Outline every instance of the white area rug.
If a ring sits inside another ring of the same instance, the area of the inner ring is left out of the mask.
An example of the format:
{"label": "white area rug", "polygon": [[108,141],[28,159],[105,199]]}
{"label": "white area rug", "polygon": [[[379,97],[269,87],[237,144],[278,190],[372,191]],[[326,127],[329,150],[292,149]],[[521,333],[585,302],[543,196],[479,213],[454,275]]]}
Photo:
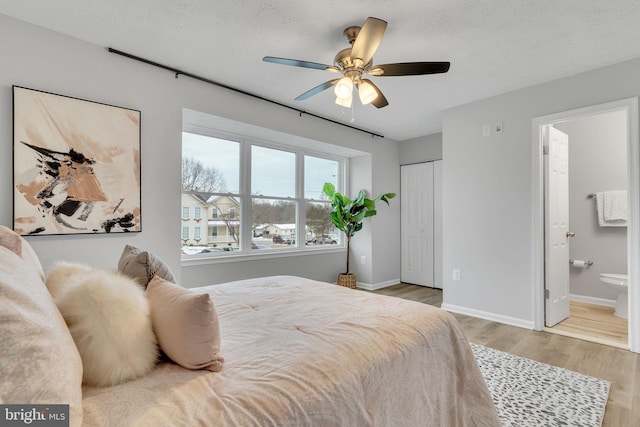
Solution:
{"label": "white area rug", "polygon": [[470,344],[492,396],[502,422],[504,426],[522,427],[527,426],[573,426],[596,427],[601,426],[610,387],[609,382],[565,369],[556,367],[475,344]]}

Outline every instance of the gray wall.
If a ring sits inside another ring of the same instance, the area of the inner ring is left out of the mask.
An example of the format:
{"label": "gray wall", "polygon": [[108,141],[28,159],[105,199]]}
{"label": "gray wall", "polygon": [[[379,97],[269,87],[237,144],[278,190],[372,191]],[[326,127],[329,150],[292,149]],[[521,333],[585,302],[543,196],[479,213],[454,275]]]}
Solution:
{"label": "gray wall", "polygon": [[575,295],[616,300],[617,294],[615,289],[599,281],[599,274],[604,273],[627,274],[627,227],[599,227],[596,214],[596,200],[586,197],[590,193],[611,190],[627,190],[627,128],[626,111],[616,111],[572,120],[553,125],[569,136],[569,218],[570,230],[575,232],[576,236],[570,240],[570,259],[593,260],[593,266],[586,268],[570,268],[570,292]]}
{"label": "gray wall", "polygon": [[[182,109],[187,108],[315,140],[347,147],[369,154],[369,169],[353,172],[370,176],[358,180],[370,186],[364,188],[373,193],[399,191],[399,154],[397,141],[378,138],[304,115],[300,116],[294,111],[187,78],[175,79],[172,73],[108,53],[105,47],[97,46],[4,16],[0,14],[0,138],[3,142],[0,149],[0,224],[12,227],[12,104],[11,85],[17,85],[139,110],[142,114],[142,232],[133,234],[66,236],[34,236],[28,238],[41,258],[45,268],[62,259],[108,268],[115,267],[123,247],[127,243],[151,250],[166,261],[186,286],[212,283],[267,274],[299,274],[313,279],[330,280],[343,268],[343,252],[230,263],[190,266],[181,271],[179,251],[181,148]],[[367,240],[368,247],[354,246],[354,258],[359,260],[361,253],[367,256],[367,264],[354,263],[354,271],[372,285],[399,279],[399,203],[395,203],[366,225],[355,239]]]}
{"label": "gray wall", "polygon": [[437,133],[400,142],[400,164],[405,165],[443,159],[442,158],[442,133]]}
{"label": "gray wall", "polygon": [[[443,168],[444,304],[483,316],[533,328],[534,279],[533,251],[533,223],[532,118],[636,96],[640,93],[640,58],[622,63],[534,86],[447,110],[443,120],[443,156],[447,166]],[[482,136],[482,127],[486,124],[494,125],[503,122],[503,132],[486,137]],[[451,272],[453,268],[461,268],[461,281],[453,281]]]}

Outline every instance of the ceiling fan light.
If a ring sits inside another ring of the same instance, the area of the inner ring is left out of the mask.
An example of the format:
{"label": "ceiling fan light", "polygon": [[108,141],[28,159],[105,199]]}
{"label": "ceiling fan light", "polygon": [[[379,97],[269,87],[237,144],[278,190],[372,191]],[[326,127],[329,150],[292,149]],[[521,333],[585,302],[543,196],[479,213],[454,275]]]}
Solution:
{"label": "ceiling fan light", "polygon": [[360,99],[362,104],[365,105],[370,103],[377,98],[378,94],[374,87],[366,80],[359,85],[358,91]]}
{"label": "ceiling fan light", "polygon": [[346,98],[343,98],[337,97],[335,103],[343,107],[350,108],[351,108],[353,98],[354,97],[350,96]]}
{"label": "ceiling fan light", "polygon": [[352,80],[348,77],[344,77],[339,80],[334,89],[334,92],[337,97],[341,99],[351,98],[352,94],[353,86]]}

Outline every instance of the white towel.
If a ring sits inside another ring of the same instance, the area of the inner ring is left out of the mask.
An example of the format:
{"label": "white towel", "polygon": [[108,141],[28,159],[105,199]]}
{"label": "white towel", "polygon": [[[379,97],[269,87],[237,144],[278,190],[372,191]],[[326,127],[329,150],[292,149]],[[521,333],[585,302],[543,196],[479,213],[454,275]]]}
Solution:
{"label": "white towel", "polygon": [[627,192],[625,189],[620,191],[605,191],[604,194],[604,213],[603,211],[605,221],[627,220]]}
{"label": "white towel", "polygon": [[[605,193],[609,192],[597,192],[596,195],[596,207],[598,222],[599,226],[604,227],[623,227],[627,225],[626,219],[608,220],[605,219]],[[626,195],[624,198],[626,208]]]}

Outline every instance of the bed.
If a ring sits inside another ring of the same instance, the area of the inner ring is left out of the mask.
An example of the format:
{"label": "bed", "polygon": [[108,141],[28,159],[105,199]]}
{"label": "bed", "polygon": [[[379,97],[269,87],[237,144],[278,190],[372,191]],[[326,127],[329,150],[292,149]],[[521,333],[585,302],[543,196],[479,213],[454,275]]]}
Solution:
{"label": "bed", "polygon": [[[0,282],[3,298],[14,298],[13,306],[36,307],[49,318],[46,324],[40,319],[19,326],[15,319],[25,310],[8,311],[3,303],[2,317],[12,322],[3,325],[1,355],[3,380],[0,397],[6,404],[21,398],[26,403],[71,403],[71,425],[102,426],[453,426],[500,426],[499,420],[489,392],[468,343],[454,318],[445,311],[423,304],[292,276],[276,276],[232,282],[201,288],[212,296],[219,319],[224,366],[220,372],[185,369],[169,361],[160,361],[151,373],[139,379],[111,387],[82,387],[79,391],[71,390],[77,383],[77,367],[62,350],[67,340],[51,325],[60,317],[46,300],[36,275],[20,270],[37,264],[22,251],[22,264],[0,247]],[[18,347],[24,347],[28,341],[29,353],[20,353]],[[19,367],[28,363],[33,368],[19,372]],[[11,327],[20,328],[20,342]],[[44,379],[46,375],[59,375],[54,379]],[[12,288],[11,280],[21,280]],[[42,363],[31,363],[40,356]]]}
{"label": "bed", "polygon": [[[221,352],[225,358],[224,369],[218,374],[185,370],[173,364],[163,363],[150,375],[140,380],[107,389],[83,389],[84,420],[86,425],[161,425],[167,420],[181,420],[182,425],[211,425],[213,419],[218,426],[338,426],[499,425],[492,402],[469,346],[453,317],[441,310],[415,302],[358,291],[297,277],[277,276],[226,283],[206,288],[215,302],[222,337]],[[110,412],[109,422],[105,424],[105,412]]]}

